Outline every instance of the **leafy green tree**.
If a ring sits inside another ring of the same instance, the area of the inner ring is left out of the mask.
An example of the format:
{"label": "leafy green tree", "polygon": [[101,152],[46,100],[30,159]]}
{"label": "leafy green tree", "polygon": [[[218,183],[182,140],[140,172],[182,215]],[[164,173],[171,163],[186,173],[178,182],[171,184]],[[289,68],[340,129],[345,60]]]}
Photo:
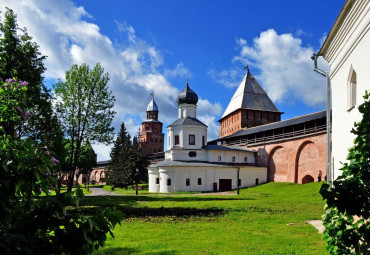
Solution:
{"label": "leafy green tree", "polygon": [[349,162],[343,164],[342,173],[333,183],[332,188],[327,184],[323,184],[320,191],[321,194],[326,201],[326,206],[327,212],[323,217],[325,229],[324,236],[328,244],[328,249],[331,254],[370,254],[370,223],[369,219],[370,213],[370,118],[370,96],[367,90],[364,97],[366,101],[358,107],[359,112],[363,114],[362,120],[355,125],[351,132],[356,135],[354,142],[354,146],[350,148],[347,158]]}
{"label": "leafy green tree", "polygon": [[[92,215],[82,214],[79,205],[83,196],[82,190],[77,189],[74,196],[69,192],[61,194],[56,188],[56,196],[48,196],[50,187],[56,184],[55,176],[58,170],[59,162],[45,146],[41,146],[38,142],[30,138],[21,139],[14,131],[13,127],[19,126],[32,116],[23,103],[27,95],[28,84],[11,79],[0,81],[0,196],[0,249],[2,254],[90,254],[104,244],[107,232],[113,235],[112,230],[116,224],[122,220],[123,216],[121,212],[113,211],[109,208],[98,210]],[[40,197],[42,192],[47,193],[46,197]],[[76,207],[73,211],[70,206]]]}
{"label": "leafy green tree", "polygon": [[70,147],[68,148],[69,158],[69,162],[66,162],[67,166],[68,182],[68,191],[72,189],[75,174],[81,153],[81,147],[84,141],[97,142],[108,144],[112,141],[113,133],[113,129],[111,125],[115,112],[111,109],[113,108],[115,99],[107,85],[109,78],[108,73],[104,73],[104,70],[98,62],[95,67],[91,70],[87,64],[78,65],[74,65],[66,73],[66,82],[60,82],[54,85],[55,95],[58,99],[56,102],[56,108],[66,136],[71,140]]}
{"label": "leafy green tree", "polygon": [[131,170],[129,167],[129,155],[131,147],[131,136],[127,133],[124,122],[122,122],[120,130],[118,134],[110,155],[111,157],[111,162],[107,170],[107,182],[114,187],[121,187],[119,188],[126,187],[132,183],[132,177]]}
{"label": "leafy green tree", "polygon": [[43,74],[46,69],[43,62],[47,58],[39,53],[39,47],[36,43],[32,41],[32,37],[28,35],[26,29],[20,29],[17,24],[17,17],[13,11],[7,8],[4,14],[4,21],[0,23],[0,79],[5,80],[11,78],[15,78],[20,81],[27,81],[28,84],[26,94],[27,95],[24,99],[24,106],[32,112],[32,117],[27,119],[27,121],[16,127],[15,130],[19,136],[28,137],[45,142],[49,145],[49,149],[57,153],[62,153],[63,148],[62,143],[63,135],[59,121],[52,111],[51,98],[49,91],[43,83]]}

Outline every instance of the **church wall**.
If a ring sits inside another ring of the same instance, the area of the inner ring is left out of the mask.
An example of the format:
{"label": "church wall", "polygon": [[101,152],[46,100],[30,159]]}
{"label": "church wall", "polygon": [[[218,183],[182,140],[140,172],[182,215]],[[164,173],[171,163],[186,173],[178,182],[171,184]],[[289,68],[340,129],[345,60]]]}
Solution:
{"label": "church wall", "polygon": [[[149,168],[149,192],[159,192],[164,193],[186,191],[214,191],[214,183],[217,183],[217,187],[219,190],[220,179],[229,179],[232,183],[232,189],[237,189],[238,182],[237,181],[237,167],[159,167],[159,171],[153,168]],[[256,185],[256,178],[259,184],[266,182],[267,171],[265,167],[258,167],[244,166],[246,167],[241,167],[239,177],[241,180],[241,184],[240,188],[242,188]],[[156,184],[156,178],[160,177],[159,184]],[[168,187],[168,179],[171,179],[171,185]],[[187,179],[189,179],[189,186],[187,186]],[[200,177],[201,183],[197,184]]]}
{"label": "church wall", "polygon": [[313,177],[314,181],[318,181],[320,170],[322,176],[321,180],[325,180],[326,174],[327,147],[326,146],[326,133],[318,134],[312,136],[262,145],[252,146],[248,147],[249,149],[253,149],[257,151],[257,156],[256,160],[258,165],[267,167],[268,175],[268,181],[283,182],[301,183],[304,176],[309,175]]}

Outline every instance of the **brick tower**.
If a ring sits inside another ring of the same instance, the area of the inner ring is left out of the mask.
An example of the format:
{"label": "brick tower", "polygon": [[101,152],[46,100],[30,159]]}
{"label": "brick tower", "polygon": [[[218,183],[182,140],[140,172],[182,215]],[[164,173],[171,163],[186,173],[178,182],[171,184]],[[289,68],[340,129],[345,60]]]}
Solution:
{"label": "brick tower", "polygon": [[149,155],[154,153],[163,152],[164,148],[164,135],[162,132],[162,126],[163,126],[162,122],[158,121],[158,114],[159,112],[158,107],[154,99],[154,95],[155,94],[151,93],[152,99],[148,105],[146,113],[147,113],[146,120],[142,122],[142,127],[140,137],[140,146],[142,150],[143,155]]}
{"label": "brick tower", "polygon": [[222,117],[219,121],[220,123],[220,132],[219,134],[220,138],[230,135],[244,128],[248,128],[267,124],[281,120],[281,113],[273,103],[269,97],[250,72],[248,67],[246,67],[247,73],[238,87]]}

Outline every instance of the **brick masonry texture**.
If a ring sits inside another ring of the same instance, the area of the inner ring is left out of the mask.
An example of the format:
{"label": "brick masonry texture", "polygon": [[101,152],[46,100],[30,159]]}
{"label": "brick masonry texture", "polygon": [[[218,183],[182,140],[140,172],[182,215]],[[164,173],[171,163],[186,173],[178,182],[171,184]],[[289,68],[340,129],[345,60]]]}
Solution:
{"label": "brick masonry texture", "polygon": [[326,180],[326,161],[327,157],[326,134],[317,134],[309,137],[298,138],[286,141],[267,144],[263,145],[248,147],[257,151],[257,163],[262,166],[267,166],[268,170],[268,181],[281,182],[289,182],[302,184],[313,181],[318,181],[321,171],[321,180]]}

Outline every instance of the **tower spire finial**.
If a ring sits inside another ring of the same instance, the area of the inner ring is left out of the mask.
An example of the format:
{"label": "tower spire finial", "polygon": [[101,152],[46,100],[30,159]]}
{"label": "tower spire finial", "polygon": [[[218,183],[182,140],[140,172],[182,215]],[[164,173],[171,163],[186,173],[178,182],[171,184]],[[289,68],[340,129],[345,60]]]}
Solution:
{"label": "tower spire finial", "polygon": [[187,85],[189,81],[189,74],[187,72]]}
{"label": "tower spire finial", "polygon": [[152,97],[153,100],[154,98],[154,93],[152,91],[150,94]]}
{"label": "tower spire finial", "polygon": [[248,73],[249,72],[249,68],[247,64],[244,68],[245,71],[246,69]]}

